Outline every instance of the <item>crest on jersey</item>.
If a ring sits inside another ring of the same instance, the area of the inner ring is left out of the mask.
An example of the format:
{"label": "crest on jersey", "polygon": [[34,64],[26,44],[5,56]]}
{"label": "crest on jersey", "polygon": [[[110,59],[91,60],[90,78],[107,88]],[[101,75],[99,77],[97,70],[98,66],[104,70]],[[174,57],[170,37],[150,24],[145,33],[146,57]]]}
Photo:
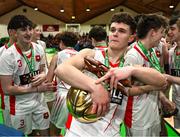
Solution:
{"label": "crest on jersey", "polygon": [[49,113],[47,112],[42,115],[44,115],[44,119],[48,119],[49,117]]}
{"label": "crest on jersey", "polygon": [[41,58],[40,59],[40,55],[36,55],[35,58],[37,62],[39,62]]}

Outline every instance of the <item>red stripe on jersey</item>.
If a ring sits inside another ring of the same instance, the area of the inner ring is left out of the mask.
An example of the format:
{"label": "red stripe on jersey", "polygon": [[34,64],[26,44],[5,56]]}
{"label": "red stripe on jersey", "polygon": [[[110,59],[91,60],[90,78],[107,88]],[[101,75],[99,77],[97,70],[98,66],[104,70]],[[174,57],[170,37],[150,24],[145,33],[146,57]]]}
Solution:
{"label": "red stripe on jersey", "polygon": [[[10,107],[10,114],[15,115],[15,101],[16,99],[14,95],[10,95],[9,97]],[[14,85],[14,81],[12,81],[12,85]]]}
{"label": "red stripe on jersey", "polygon": [[135,49],[139,52],[142,57],[147,61],[149,61],[147,57],[138,49],[136,45],[135,44],[134,49]]}
{"label": "red stripe on jersey", "polygon": [[14,95],[10,95],[9,98],[10,96],[9,100],[10,104],[10,114],[15,115],[15,99],[16,99]]}
{"label": "red stripe on jersey", "polygon": [[102,50],[102,54],[104,57],[105,59],[105,50]]}
{"label": "red stripe on jersey", "polygon": [[[23,56],[22,50],[18,47],[16,43],[14,43],[15,47],[19,54]],[[32,54],[31,52],[30,56],[29,54],[27,58],[30,58]],[[33,45],[31,44],[32,49],[33,47]]]}
{"label": "red stripe on jersey", "polygon": [[71,124],[72,120],[72,116],[69,112],[68,117],[68,118],[66,122],[66,128],[69,129],[70,129]]}
{"label": "red stripe on jersey", "polygon": [[1,100],[1,108],[4,109],[5,109],[4,98],[4,94],[3,90],[1,86],[1,82],[0,84],[0,88]]}
{"label": "red stripe on jersey", "polygon": [[133,97],[131,96],[127,98],[129,99],[128,100],[126,108],[124,121],[127,127],[131,128],[132,126],[132,117],[133,103]]}
{"label": "red stripe on jersey", "polygon": [[7,50],[8,48],[8,46],[6,45],[4,45]]}
{"label": "red stripe on jersey", "polygon": [[[120,66],[119,65],[119,63],[117,63],[113,64],[113,63],[109,61],[109,63],[112,68]],[[102,49],[102,54],[104,57],[105,59],[106,53],[105,52],[107,51],[103,50]]]}

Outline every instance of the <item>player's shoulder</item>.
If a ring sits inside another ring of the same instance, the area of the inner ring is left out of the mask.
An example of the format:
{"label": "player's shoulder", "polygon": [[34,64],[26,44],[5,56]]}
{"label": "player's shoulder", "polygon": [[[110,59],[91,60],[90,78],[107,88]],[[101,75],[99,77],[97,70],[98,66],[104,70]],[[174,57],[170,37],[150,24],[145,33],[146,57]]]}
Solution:
{"label": "player's shoulder", "polygon": [[42,46],[41,45],[37,43],[31,42],[31,44],[32,44],[34,49],[40,51],[44,51]]}

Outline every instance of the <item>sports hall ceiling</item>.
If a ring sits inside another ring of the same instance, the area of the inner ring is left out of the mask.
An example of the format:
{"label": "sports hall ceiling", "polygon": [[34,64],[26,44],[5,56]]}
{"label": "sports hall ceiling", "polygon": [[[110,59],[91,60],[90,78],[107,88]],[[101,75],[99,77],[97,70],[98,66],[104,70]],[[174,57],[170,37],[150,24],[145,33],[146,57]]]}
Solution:
{"label": "sports hall ceiling", "polygon": [[[24,5],[24,6],[28,6],[32,8],[38,7],[39,11],[51,16],[62,21],[66,23],[73,23],[71,22],[79,23],[83,23],[91,19],[108,11],[112,8],[115,8],[121,5],[126,7],[138,13],[148,13],[161,12],[164,14],[162,15],[170,16],[173,11],[180,2],[180,0],[0,0],[0,16],[4,15],[9,12]],[[173,4],[175,8],[171,9],[169,8],[169,4],[170,5]],[[89,8],[92,10],[88,12],[87,12],[85,8]],[[64,12],[60,12],[60,9],[64,9]],[[72,16],[75,16],[75,19],[72,19]]]}

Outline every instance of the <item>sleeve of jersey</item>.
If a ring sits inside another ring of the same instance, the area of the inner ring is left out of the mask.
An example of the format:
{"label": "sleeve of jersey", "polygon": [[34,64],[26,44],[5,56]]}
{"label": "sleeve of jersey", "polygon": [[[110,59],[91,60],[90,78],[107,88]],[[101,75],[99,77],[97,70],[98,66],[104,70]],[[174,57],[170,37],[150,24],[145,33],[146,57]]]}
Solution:
{"label": "sleeve of jersey", "polygon": [[2,55],[0,59],[0,65],[1,63],[0,67],[1,65],[0,70],[0,75],[13,75],[14,67],[14,59],[15,57],[9,52],[4,51],[6,52],[6,53]]}
{"label": "sleeve of jersey", "polygon": [[133,50],[131,50],[127,52],[124,58],[125,59],[124,66],[133,66],[139,64],[138,61],[139,63],[138,58],[138,56],[136,52]]}

